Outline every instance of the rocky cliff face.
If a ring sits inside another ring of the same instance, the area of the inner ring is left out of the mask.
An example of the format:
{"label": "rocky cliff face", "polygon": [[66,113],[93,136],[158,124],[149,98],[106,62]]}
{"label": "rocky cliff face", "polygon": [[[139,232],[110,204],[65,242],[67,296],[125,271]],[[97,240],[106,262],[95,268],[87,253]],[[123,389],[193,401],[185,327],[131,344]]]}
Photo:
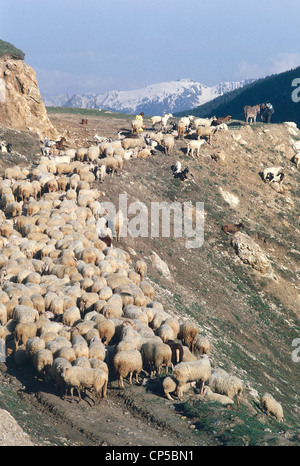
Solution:
{"label": "rocky cliff face", "polygon": [[41,97],[35,73],[33,69],[22,60],[18,59],[14,59],[6,56],[0,58],[0,125],[22,131],[29,131],[38,134],[41,139],[45,136],[52,138],[56,138],[59,136],[57,131],[48,118],[46,110]]}

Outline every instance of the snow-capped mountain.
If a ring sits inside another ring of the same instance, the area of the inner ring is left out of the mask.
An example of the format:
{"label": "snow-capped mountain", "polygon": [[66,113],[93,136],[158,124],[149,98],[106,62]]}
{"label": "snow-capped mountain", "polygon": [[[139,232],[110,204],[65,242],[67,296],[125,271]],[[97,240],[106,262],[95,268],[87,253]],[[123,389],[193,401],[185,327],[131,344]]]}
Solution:
{"label": "snow-capped mountain", "polygon": [[129,91],[111,91],[101,94],[75,95],[69,100],[62,105],[66,107],[73,107],[93,109],[100,109],[132,114],[143,111],[145,115],[163,114],[165,112],[175,113],[180,111],[194,108],[228,92],[241,87],[253,81],[254,80],[245,80],[237,82],[226,82],[210,87],[189,79],[182,79],[175,81],[165,82],[149,85],[141,89]]}

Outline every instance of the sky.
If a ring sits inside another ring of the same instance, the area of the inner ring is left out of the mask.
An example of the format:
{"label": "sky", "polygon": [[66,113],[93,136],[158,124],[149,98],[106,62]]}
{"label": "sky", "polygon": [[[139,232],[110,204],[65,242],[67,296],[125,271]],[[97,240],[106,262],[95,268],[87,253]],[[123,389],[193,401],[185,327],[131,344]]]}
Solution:
{"label": "sky", "polygon": [[35,70],[41,94],[62,95],[85,94],[138,89],[156,83],[188,78],[208,86],[212,86],[227,81],[236,81],[259,78],[291,69],[300,65],[300,40],[299,36],[300,0],[212,0],[4,0],[0,0],[0,39],[10,42],[25,53],[25,62]]}

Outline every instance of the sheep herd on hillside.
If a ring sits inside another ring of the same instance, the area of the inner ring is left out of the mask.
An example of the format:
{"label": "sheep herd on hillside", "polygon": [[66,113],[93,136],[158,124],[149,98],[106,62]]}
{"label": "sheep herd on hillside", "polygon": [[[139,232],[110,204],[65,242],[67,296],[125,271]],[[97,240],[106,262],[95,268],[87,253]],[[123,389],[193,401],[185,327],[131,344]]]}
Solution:
{"label": "sheep herd on hillside", "polygon": [[[182,400],[186,391],[196,386],[201,399],[228,405],[239,401],[245,385],[240,378],[212,365],[210,361],[211,343],[192,320],[175,316],[156,299],[154,289],[147,277],[147,263],[141,259],[135,261],[118,245],[120,222],[118,217],[112,229],[108,228],[101,202],[102,192],[98,189],[105,176],[121,172],[124,163],[134,157],[147,158],[158,145],[162,145],[167,155],[173,149],[175,137],[190,131],[191,118],[183,119],[178,123],[178,131],[167,126],[170,114],[158,121],[153,121],[153,129],[144,136],[127,137],[119,133],[115,141],[95,134],[95,144],[86,148],[59,150],[46,137],[43,142],[41,158],[29,168],[7,167],[0,182],[0,339],[5,340],[6,354],[18,367],[32,365],[37,378],[52,384],[64,399],[89,393],[96,396],[96,403],[109,396],[110,384],[115,380],[121,389],[125,387],[124,380],[141,384],[143,379],[156,377],[166,398]],[[209,126],[214,119],[193,120],[193,130],[197,136],[195,143],[203,142],[202,136],[210,139],[218,128],[225,129],[227,124],[222,120],[217,126]],[[281,421],[283,417],[281,405],[266,393],[260,407]],[[197,146],[188,145],[193,157]],[[176,166],[173,171],[179,173],[182,167]],[[160,130],[154,130],[159,123]]]}

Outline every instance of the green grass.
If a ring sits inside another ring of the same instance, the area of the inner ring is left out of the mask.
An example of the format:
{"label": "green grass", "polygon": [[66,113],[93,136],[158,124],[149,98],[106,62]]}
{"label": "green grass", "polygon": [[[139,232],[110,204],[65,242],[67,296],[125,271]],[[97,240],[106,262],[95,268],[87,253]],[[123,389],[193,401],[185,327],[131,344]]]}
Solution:
{"label": "green grass", "polygon": [[25,56],[24,52],[14,46],[8,42],[1,40],[0,41],[0,57],[7,56],[11,56],[11,58],[23,60]]}
{"label": "green grass", "polygon": [[[83,108],[63,107],[46,107],[46,109],[49,114],[54,113],[65,114],[69,114],[91,116],[110,118],[128,119],[128,120],[133,118],[133,114],[128,114],[108,111],[106,110],[87,109]],[[144,120],[148,120],[145,117]]]}

